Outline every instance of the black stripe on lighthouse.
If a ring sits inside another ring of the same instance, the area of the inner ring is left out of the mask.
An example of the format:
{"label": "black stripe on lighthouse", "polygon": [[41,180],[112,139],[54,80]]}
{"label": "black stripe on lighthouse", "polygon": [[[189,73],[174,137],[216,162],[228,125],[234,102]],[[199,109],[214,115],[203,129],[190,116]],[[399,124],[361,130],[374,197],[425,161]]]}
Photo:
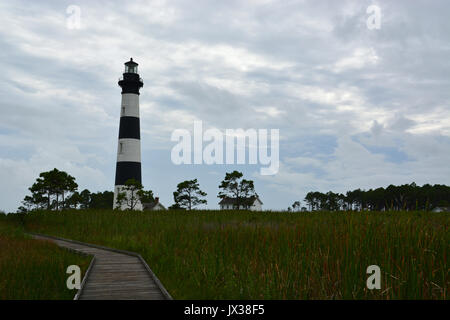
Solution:
{"label": "black stripe on lighthouse", "polygon": [[139,162],[128,162],[125,161],[121,162],[117,162],[116,166],[116,170],[115,185],[124,185],[127,180],[130,179],[134,179],[140,182],[141,183],[142,182],[141,175],[141,163]]}
{"label": "black stripe on lighthouse", "polygon": [[127,93],[133,93],[139,95],[140,93],[139,91],[142,86],[143,88],[143,83],[141,78],[140,78],[138,74],[130,73],[124,73],[123,75],[123,79],[119,80],[118,84],[121,86],[122,90],[122,94]]}
{"label": "black stripe on lighthouse", "polygon": [[119,133],[119,139],[128,138],[136,139],[140,139],[140,119],[137,117],[123,116],[120,118]]}

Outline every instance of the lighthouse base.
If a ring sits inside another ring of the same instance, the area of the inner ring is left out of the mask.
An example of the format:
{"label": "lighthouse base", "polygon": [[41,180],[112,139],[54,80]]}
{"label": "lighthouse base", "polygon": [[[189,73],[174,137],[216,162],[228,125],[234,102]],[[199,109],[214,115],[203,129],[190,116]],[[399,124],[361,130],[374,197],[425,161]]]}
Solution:
{"label": "lighthouse base", "polygon": [[[134,199],[132,199],[132,192],[124,189],[125,185],[116,185],[114,190],[113,209],[124,210],[130,209],[134,210],[141,211],[143,210],[143,206],[141,202],[136,194],[134,194]],[[120,206],[117,202],[117,198],[119,194],[120,193],[125,193],[126,195],[125,199],[123,201]]]}

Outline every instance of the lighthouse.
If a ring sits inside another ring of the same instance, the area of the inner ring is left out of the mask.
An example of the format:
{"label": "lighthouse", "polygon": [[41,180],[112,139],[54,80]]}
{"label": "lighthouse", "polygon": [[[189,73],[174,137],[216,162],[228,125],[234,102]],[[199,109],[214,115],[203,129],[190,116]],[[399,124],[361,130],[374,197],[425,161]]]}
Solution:
{"label": "lighthouse", "polygon": [[[130,57],[130,61],[126,62],[123,76],[118,83],[122,90],[121,95],[121,100],[120,121],[118,139],[117,159],[116,168],[114,196],[113,208],[124,209],[128,207],[124,204],[119,208],[116,202],[117,198],[119,192],[126,192],[121,190],[128,179],[135,179],[142,184],[141,173],[141,158],[140,135],[139,100],[140,88],[143,87],[143,82],[138,73],[138,63],[134,62]],[[139,201],[133,209],[138,210],[143,210],[142,205]],[[126,198],[130,198],[129,193]]]}

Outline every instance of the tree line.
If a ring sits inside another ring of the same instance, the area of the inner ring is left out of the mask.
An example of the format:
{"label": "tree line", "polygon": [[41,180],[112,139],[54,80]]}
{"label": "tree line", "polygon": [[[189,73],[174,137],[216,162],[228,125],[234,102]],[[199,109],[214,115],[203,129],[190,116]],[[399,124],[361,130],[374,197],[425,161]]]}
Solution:
{"label": "tree line", "polygon": [[[324,210],[329,211],[366,210],[370,211],[405,210],[431,210],[437,207],[450,207],[450,186],[436,184],[419,186],[414,183],[397,186],[391,184],[386,188],[381,188],[365,190],[357,189],[344,193],[335,193],[331,191],[324,193],[316,191],[307,193],[303,201],[306,206],[302,206],[300,201],[295,201],[287,210],[292,211],[313,211]],[[86,189],[79,192],[75,178],[67,173],[54,168],[53,170],[41,173],[29,190],[31,194],[26,196],[17,212],[26,212],[38,209],[54,210],[75,209],[112,209],[114,194],[111,190],[93,193]],[[233,199],[233,207],[236,209],[249,207],[248,199],[258,196],[252,180],[246,180],[241,172],[234,171],[226,174],[219,186],[220,191],[216,197],[223,199],[228,198]],[[207,193],[201,190],[197,179],[182,181],[177,185],[177,189],[173,194],[174,204],[168,209],[176,209],[191,210],[201,205],[207,204]],[[127,197],[125,192],[120,192],[117,198],[117,204],[122,205],[129,209],[133,210],[137,202],[147,203],[156,201],[152,190],[144,190],[143,185],[132,178],[125,183],[124,190],[132,195]]]}
{"label": "tree line", "polygon": [[23,213],[38,209],[45,210],[80,209],[110,209],[113,201],[114,192],[108,191],[92,193],[87,188],[78,193],[78,186],[74,177],[65,172],[54,168],[53,170],[41,173],[32,186],[28,189],[32,195],[26,195],[17,211]]}
{"label": "tree line", "polygon": [[450,186],[436,184],[434,185],[426,184],[422,186],[417,186],[415,182],[398,186],[390,185],[386,188],[380,187],[380,188],[365,190],[357,189],[352,191],[348,191],[344,194],[330,191],[326,193],[316,192],[308,192],[303,201],[307,207],[300,208],[300,201],[296,201],[288,210],[304,210],[314,211],[319,210],[336,211],[355,210],[360,211],[364,210],[373,211],[384,211],[391,210],[395,211],[404,210],[421,210],[428,211],[438,207],[449,207],[450,203]]}
{"label": "tree line", "polygon": [[[54,168],[53,170],[40,173],[39,176],[29,189],[31,194],[26,196],[17,211],[21,213],[25,213],[34,210],[55,210],[55,211],[67,209],[112,209],[114,198],[114,193],[110,191],[92,193],[87,188],[79,192],[78,187],[74,177],[65,172]],[[224,179],[219,186],[220,191],[218,197],[222,199],[229,197],[235,200],[234,206],[238,209],[241,207],[248,207],[248,198],[257,196],[254,187],[253,181],[244,179],[242,172],[234,171],[226,174]],[[174,204],[168,208],[173,209],[191,210],[202,204],[207,204],[206,198],[207,193],[201,190],[197,179],[182,181],[177,185],[177,189],[173,194]],[[117,206],[133,210],[138,202],[145,203],[150,203],[155,201],[153,191],[144,189],[141,183],[133,179],[128,179],[123,188],[118,194],[116,201]]]}

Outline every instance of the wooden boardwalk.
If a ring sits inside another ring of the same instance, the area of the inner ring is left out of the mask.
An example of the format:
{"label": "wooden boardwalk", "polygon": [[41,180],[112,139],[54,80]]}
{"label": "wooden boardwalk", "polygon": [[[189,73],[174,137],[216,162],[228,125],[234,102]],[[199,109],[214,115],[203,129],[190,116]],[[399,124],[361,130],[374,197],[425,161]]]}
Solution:
{"label": "wooden boardwalk", "polygon": [[76,299],[83,300],[163,300],[172,299],[171,297],[141,257],[135,253],[112,249],[65,239],[61,239],[42,235],[31,235],[36,239],[55,242],[59,246],[94,256],[94,261],[90,268],[86,279],[76,297]]}

